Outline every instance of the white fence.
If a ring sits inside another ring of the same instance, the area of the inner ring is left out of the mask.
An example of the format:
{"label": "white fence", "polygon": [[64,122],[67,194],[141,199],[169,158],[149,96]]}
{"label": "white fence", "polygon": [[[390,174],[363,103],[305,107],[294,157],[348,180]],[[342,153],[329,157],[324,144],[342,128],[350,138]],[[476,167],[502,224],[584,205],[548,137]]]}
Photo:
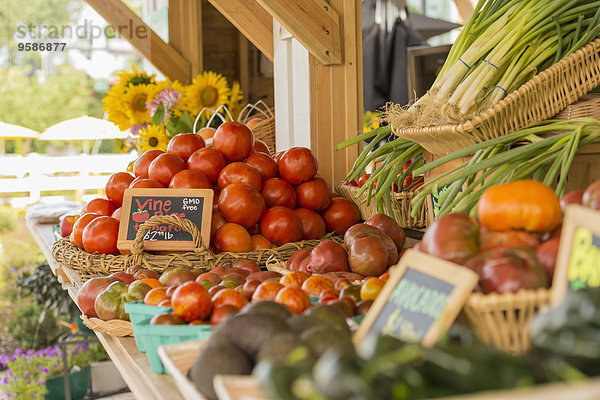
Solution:
{"label": "white fence", "polygon": [[137,153],[119,154],[98,154],[94,155],[82,154],[74,156],[49,156],[32,153],[26,156],[16,155],[0,156],[0,193],[13,193],[24,192],[29,194],[28,201],[33,202],[39,200],[42,192],[46,191],[91,190],[104,188],[107,181],[111,174],[120,171],[125,171],[129,163],[137,158]]}

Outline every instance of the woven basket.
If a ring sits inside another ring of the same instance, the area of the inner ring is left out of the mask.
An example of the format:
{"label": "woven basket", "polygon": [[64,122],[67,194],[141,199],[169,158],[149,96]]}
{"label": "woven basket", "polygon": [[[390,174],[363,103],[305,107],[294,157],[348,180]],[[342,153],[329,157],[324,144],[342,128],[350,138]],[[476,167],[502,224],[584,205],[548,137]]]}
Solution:
{"label": "woven basket", "polygon": [[600,94],[595,93],[591,93],[583,96],[575,103],[568,106],[563,110],[554,116],[553,119],[569,119],[593,117],[594,118],[600,119]]}
{"label": "woven basket", "polygon": [[550,118],[558,113],[600,84],[600,39],[597,39],[536,76],[491,108],[470,120],[460,124],[447,124],[434,126],[405,128],[395,127],[394,131],[397,135],[421,144],[424,148],[434,154],[446,154],[477,143],[505,135],[529,125]]}
{"label": "woven basket", "polygon": [[[414,192],[404,192],[400,193],[396,193],[392,200],[392,206],[394,218],[402,228],[424,228],[427,224],[427,211],[425,202],[415,217],[411,217],[411,213],[412,209],[411,202],[415,195]],[[355,198],[360,188],[344,184],[339,184],[335,187],[337,193],[353,201],[358,206],[362,219],[365,220],[378,213],[377,207],[374,200],[369,204],[366,203],[367,195],[365,192],[360,198]]]}
{"label": "woven basket", "polygon": [[255,138],[261,140],[266,143],[272,155],[276,152],[275,124],[275,118],[276,117],[272,116],[259,123],[259,124],[252,128],[253,133]]}
{"label": "woven basket", "polygon": [[95,332],[109,334],[113,336],[123,337],[124,336],[133,336],[133,330],[132,325],[130,321],[120,320],[117,319],[113,320],[105,321],[98,318],[89,318],[84,315],[81,315],[81,318],[85,326],[94,331]]}
{"label": "woven basket", "polygon": [[[114,272],[123,271],[130,266],[139,264],[146,268],[160,273],[168,267],[182,266],[200,269],[207,271],[222,262],[239,258],[246,258],[254,261],[260,266],[264,266],[269,257],[275,257],[285,261],[298,249],[308,247],[314,247],[322,240],[332,237],[332,233],[319,240],[310,240],[290,243],[271,249],[266,249],[244,253],[225,253],[214,254],[203,246],[200,234],[195,224],[188,220],[173,216],[163,216],[154,216],[142,224],[136,235],[130,254],[126,255],[112,255],[93,253],[89,253],[71,243],[68,239],[62,239],[55,242],[52,248],[52,255],[60,264],[77,271],[83,281],[96,276],[108,275]],[[168,224],[181,227],[185,231],[191,233],[195,248],[191,252],[166,254],[151,254],[144,251],[143,238],[150,228],[161,224]]]}
{"label": "woven basket", "polygon": [[517,293],[491,294],[473,293],[469,298],[463,309],[464,313],[473,332],[477,335],[486,343],[508,353],[517,355],[527,352],[531,346],[528,328],[529,323],[534,314],[542,308],[550,304],[550,291],[546,289],[522,290]]}

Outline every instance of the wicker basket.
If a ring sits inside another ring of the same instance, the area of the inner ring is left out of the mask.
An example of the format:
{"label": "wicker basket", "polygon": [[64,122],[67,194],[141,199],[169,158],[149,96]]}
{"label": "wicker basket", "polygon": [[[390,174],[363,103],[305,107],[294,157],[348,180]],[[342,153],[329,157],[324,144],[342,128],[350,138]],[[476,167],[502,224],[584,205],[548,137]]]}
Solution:
{"label": "wicker basket", "polygon": [[421,144],[425,149],[435,154],[446,154],[477,143],[507,134],[536,122],[550,118],[558,113],[600,84],[600,39],[597,39],[536,76],[497,104],[480,115],[460,124],[447,124],[434,126],[405,128],[394,127],[397,135]]}
{"label": "wicker basket", "polygon": [[130,321],[120,320],[116,319],[107,321],[96,318],[89,318],[84,315],[81,315],[81,318],[85,326],[94,331],[95,332],[108,334],[114,336],[120,337],[127,336],[133,336],[133,329],[132,325]]}
{"label": "wicker basket", "polygon": [[276,152],[275,124],[275,117],[271,116],[252,128],[253,133],[255,138],[261,140],[266,143],[272,155]]}
{"label": "wicker basket", "polygon": [[[396,193],[392,200],[392,207],[395,219],[402,228],[424,228],[427,224],[427,210],[425,204],[423,206],[415,217],[411,217],[411,213],[412,209],[411,202],[415,194],[412,192],[404,192],[400,193]],[[365,220],[378,213],[377,207],[374,200],[369,204],[366,203],[367,193],[363,194],[360,198],[355,198],[360,188],[344,184],[338,184],[335,191],[346,198],[350,199],[358,206],[362,219]]]}
{"label": "wicker basket", "polygon": [[594,93],[589,93],[580,98],[577,102],[568,106],[563,110],[554,116],[553,119],[569,119],[593,117],[594,118],[600,119],[600,94]]}
{"label": "wicker basket", "polygon": [[[124,255],[92,254],[85,251],[71,243],[68,239],[62,239],[55,242],[52,248],[52,255],[60,264],[76,271],[84,281],[95,276],[108,275],[114,272],[123,271],[128,267],[134,265],[142,265],[146,268],[160,273],[168,267],[181,266],[196,268],[208,271],[223,261],[233,260],[237,258],[246,258],[254,261],[260,266],[264,266],[269,257],[275,257],[285,261],[298,249],[308,247],[315,247],[321,240],[310,240],[290,243],[271,249],[266,249],[244,253],[223,253],[215,254],[204,247],[197,226],[190,221],[173,216],[153,216],[141,225],[131,250],[131,254]],[[191,233],[195,246],[193,251],[183,253],[161,254],[151,254],[144,251],[143,244],[143,238],[150,228],[161,224],[168,224],[178,226],[184,230]],[[327,239],[333,235],[328,233],[322,240]]]}
{"label": "wicker basket", "polygon": [[546,289],[522,290],[517,293],[493,294],[486,295],[479,293],[473,293],[469,298],[463,309],[464,313],[473,332],[485,342],[505,352],[516,355],[527,352],[531,346],[528,328],[529,323],[534,314],[543,307],[550,304],[550,291]]}

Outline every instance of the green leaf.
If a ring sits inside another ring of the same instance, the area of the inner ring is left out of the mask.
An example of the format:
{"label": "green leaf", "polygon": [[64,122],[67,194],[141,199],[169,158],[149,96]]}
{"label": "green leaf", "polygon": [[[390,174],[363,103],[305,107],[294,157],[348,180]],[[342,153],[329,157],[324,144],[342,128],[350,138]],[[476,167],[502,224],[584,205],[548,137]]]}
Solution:
{"label": "green leaf", "polygon": [[165,112],[164,107],[162,103],[161,102],[158,106],[156,111],[151,121],[152,125],[160,125],[163,123],[164,119]]}

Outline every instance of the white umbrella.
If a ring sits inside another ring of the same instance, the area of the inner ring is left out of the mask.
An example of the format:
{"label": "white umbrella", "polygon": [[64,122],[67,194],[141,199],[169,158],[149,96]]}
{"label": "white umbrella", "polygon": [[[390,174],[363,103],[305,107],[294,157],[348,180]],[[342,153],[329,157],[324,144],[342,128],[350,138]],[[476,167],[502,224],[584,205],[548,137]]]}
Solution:
{"label": "white umbrella", "polygon": [[37,138],[39,135],[39,133],[31,129],[27,128],[17,125],[10,124],[0,121],[0,138],[4,139],[21,138]]}
{"label": "white umbrella", "polygon": [[115,139],[125,139],[129,133],[120,131],[120,129],[112,122],[85,115],[80,117],[60,122],[46,129],[39,137],[40,140],[64,140],[68,141],[77,140],[92,140]]}

